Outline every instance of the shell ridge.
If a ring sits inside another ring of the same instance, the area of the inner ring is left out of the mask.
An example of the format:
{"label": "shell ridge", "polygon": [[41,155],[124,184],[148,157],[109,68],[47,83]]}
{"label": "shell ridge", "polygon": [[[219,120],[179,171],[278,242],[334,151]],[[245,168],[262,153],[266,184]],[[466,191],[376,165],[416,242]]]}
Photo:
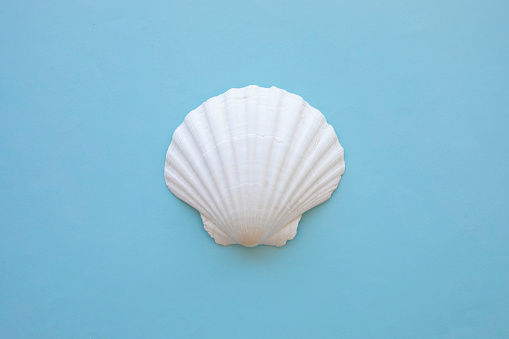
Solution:
{"label": "shell ridge", "polygon": [[[344,171],[344,166],[340,166],[334,171],[330,172],[326,175],[320,177],[320,179],[313,183],[317,186],[311,191],[306,191],[305,189],[301,189],[308,194],[303,195],[300,193],[296,193],[294,197],[300,197],[293,202],[294,208],[299,212],[303,213],[312,208],[324,202],[317,202],[324,192],[326,193],[330,191],[329,198],[332,194],[332,193],[338,186]],[[331,163],[329,167],[333,167],[337,164]],[[330,185],[330,188],[327,188],[327,185]]]}
{"label": "shell ridge", "polygon": [[[213,188],[209,186],[212,182],[216,189],[218,188],[218,184],[214,176],[205,174],[206,175],[197,175],[198,178],[200,178],[201,186],[208,192],[212,202],[214,202],[212,207],[214,211],[218,211],[216,217],[219,222],[226,219],[226,217],[223,213],[224,209],[220,208],[220,204],[223,205],[222,201],[218,201],[217,197],[217,193],[213,194]],[[193,171],[197,174],[203,172],[212,173],[209,162],[198,153],[197,155],[194,155],[198,161],[196,161],[193,167]],[[190,130],[191,139],[194,144],[198,150],[201,149],[201,146],[197,139],[199,136],[198,131],[194,128],[190,122],[191,119],[185,119],[184,124],[188,130]],[[197,168],[200,163],[204,165],[207,171],[198,169],[197,173]],[[207,113],[205,110],[204,106],[204,116],[207,117]],[[204,177],[208,178],[209,180],[201,179]],[[194,153],[193,151],[188,153]]]}
{"label": "shell ridge", "polygon": [[[317,154],[316,158],[312,158],[306,157],[300,161],[303,162],[303,166],[296,166],[287,180],[284,187],[289,190],[289,196],[295,196],[295,192],[298,188],[303,186],[303,180],[313,182],[318,175],[316,172],[315,165],[328,153],[322,151],[321,147],[319,153],[318,149],[314,154]],[[327,149],[327,145],[323,145],[323,149]],[[288,179],[290,178],[294,179],[291,181]],[[295,170],[299,170],[296,173]]]}
{"label": "shell ridge", "polygon": [[[314,181],[309,180],[307,176],[303,176],[300,187],[296,187],[296,191],[294,191],[292,196],[299,200],[303,198],[301,194],[306,193],[307,196],[312,197],[320,186],[315,187],[312,191],[310,188],[311,187],[319,182],[323,181],[324,173],[329,173],[332,178],[339,177],[338,183],[344,171],[344,166],[341,166],[340,160],[344,160],[344,149],[338,145],[339,143],[332,141],[331,144],[326,145],[318,152],[323,154],[321,157],[313,161],[313,170],[318,174]],[[323,160],[326,155],[331,157],[334,156],[338,156],[332,161]],[[339,148],[335,147],[339,146]]]}
{"label": "shell ridge", "polygon": [[[292,178],[294,183],[289,186],[291,180],[287,180],[283,190],[289,190],[289,197],[291,197],[289,204],[295,208],[294,212],[302,214],[307,210],[297,210],[296,202],[306,198],[307,197],[313,198],[313,193],[309,188],[319,180],[323,171],[317,172],[317,166],[325,156],[330,154],[326,150],[335,149],[335,144],[323,143],[319,149],[321,150],[314,153],[320,155],[316,158],[309,158],[300,160],[305,164],[299,168],[299,173],[294,171],[286,178]],[[289,217],[286,215],[281,215],[279,219],[283,219]],[[334,173],[335,177],[339,173]],[[342,148],[340,148],[340,152],[342,152]]]}
{"label": "shell ridge", "polygon": [[281,247],[285,245],[287,241],[292,239],[296,236],[298,224],[302,216],[301,214],[290,222],[284,226],[272,235],[263,240],[262,244],[274,246]]}
{"label": "shell ridge", "polygon": [[[171,185],[171,190],[179,199],[192,205],[196,209],[200,211],[206,211],[209,215],[211,210],[210,205],[206,205],[206,200],[201,192],[200,193],[192,183],[178,171],[174,168],[173,174],[168,171],[168,181]],[[198,198],[198,199],[192,197],[192,194],[185,194],[185,186],[182,185],[182,181],[183,182],[187,183],[189,188]],[[170,181],[171,177],[175,178]]]}
{"label": "shell ridge", "polygon": [[[196,166],[194,166],[188,157],[184,156],[181,159],[181,160],[188,163],[191,170],[195,175],[193,176],[200,182],[200,186],[205,188],[206,193],[210,201],[214,203],[213,195],[210,191],[208,187],[204,182],[202,177],[204,177],[198,173]],[[180,153],[188,155],[194,153],[191,151],[186,149],[185,142],[181,144],[179,141],[180,137],[179,133],[183,130],[181,129],[175,132],[173,139],[167,152],[170,153],[172,149],[172,147],[176,149],[177,154]],[[175,169],[173,164],[178,162],[170,162],[169,165],[170,172],[169,178],[171,178],[172,173]],[[184,122],[181,126],[182,126],[184,130],[189,128],[186,124],[185,119]],[[192,136],[190,140],[194,142],[194,138]],[[170,184],[173,182],[171,181],[168,183]],[[171,189],[170,185],[167,186],[172,190]],[[192,135],[194,133],[188,133]],[[188,180],[187,176],[185,180]],[[168,162],[169,159],[167,155]],[[187,202],[186,200],[183,201]]]}
{"label": "shell ridge", "polygon": [[[267,189],[272,193],[276,193],[279,197],[278,201],[279,200],[283,200],[282,201],[279,205],[281,206],[281,211],[290,212],[292,212],[291,211],[288,206],[291,200],[287,197],[287,195],[280,191],[274,186],[267,186]],[[261,186],[256,182],[252,182],[254,183],[244,183],[240,185],[234,186],[231,188],[238,188],[246,186],[254,186],[252,187]],[[226,191],[223,191],[223,195],[227,194],[229,191],[224,190]]]}
{"label": "shell ridge", "polygon": [[[231,123],[231,119],[226,119],[227,123],[227,128],[229,139],[231,140],[230,144],[235,166],[234,166],[234,177],[236,178],[235,185],[236,187],[241,182],[240,178],[239,163],[237,157],[236,142],[232,142],[234,141],[233,129]],[[232,220],[229,221],[235,225],[228,225],[228,227],[235,227],[241,228],[242,226],[239,221],[239,217],[238,213],[240,209],[239,210],[238,202],[242,206],[241,197],[236,197],[230,196],[229,203],[237,213],[236,212]],[[234,101],[236,97],[232,97],[235,91],[231,90],[226,92],[222,98],[220,105],[223,113],[227,117],[231,116],[227,102]],[[228,191],[232,192],[231,188],[234,186],[232,181],[232,184],[228,187]],[[222,158],[223,168],[226,167]]]}
{"label": "shell ridge", "polygon": [[[235,155],[239,159],[235,162],[239,168],[238,173],[239,194],[240,198],[239,200],[241,206],[246,206],[247,201],[246,189],[248,185],[241,184],[246,180],[246,174],[247,166],[245,166],[244,153],[249,155],[248,143],[249,139],[247,135],[248,130],[247,121],[247,107],[251,103],[247,99],[249,96],[247,92],[247,88],[239,89],[239,93],[243,101],[241,105],[239,105],[239,112],[236,113],[240,126],[244,126],[243,130],[239,130],[239,142],[235,143],[236,152]],[[246,221],[247,221],[248,212],[243,208],[240,212],[239,219],[240,227],[245,230],[249,230],[250,228]],[[245,143],[240,142],[242,139],[246,139]],[[241,99],[236,98],[236,102]]]}
{"label": "shell ridge", "polygon": [[[305,158],[306,153],[301,150],[298,150],[301,148],[299,143],[295,143],[292,141],[290,142],[293,149],[296,149],[300,156],[300,159],[295,159],[291,166],[292,169],[284,183],[283,188],[285,190],[287,189],[291,178],[294,182],[298,182],[296,181],[294,176],[296,171],[302,168],[302,166],[298,166],[294,164],[297,160],[298,161],[300,162],[304,160],[304,161],[309,162]],[[303,110],[305,110],[309,107],[310,107],[308,103],[307,102],[303,100]],[[303,120],[302,119],[300,125],[298,126],[303,125],[300,127],[306,128],[307,126]],[[302,140],[300,144],[304,143]]]}
{"label": "shell ridge", "polygon": [[[246,160],[248,163],[251,170],[249,173],[248,183],[253,181],[254,165],[254,157],[249,154],[256,154],[254,151],[254,147],[253,143],[256,142],[257,137],[253,137],[254,141],[251,141],[248,125],[250,125],[253,120],[251,108],[253,106],[249,105],[247,99],[245,102],[246,126],[246,132],[245,130],[247,141],[247,149],[245,153]],[[250,209],[246,214],[246,218],[245,222],[248,228],[252,228],[253,209]],[[256,102],[258,98],[256,89],[249,85],[246,89],[248,96],[255,98]],[[248,191],[248,196],[253,198],[253,188],[250,184]],[[254,120],[256,122],[256,116]],[[248,120],[251,119],[251,121]]]}
{"label": "shell ridge", "polygon": [[[259,88],[257,93],[258,97],[257,98],[258,104],[255,111],[255,133],[258,135],[263,135],[260,130],[259,120],[261,115],[261,110],[262,104],[266,99],[266,89]],[[249,227],[256,227],[259,217],[258,209],[261,205],[261,198],[262,194],[258,194],[256,201],[255,203],[254,201],[253,216]],[[255,138],[253,158],[256,158],[258,153],[258,148],[262,145],[259,145],[258,141],[258,137]],[[260,186],[264,184],[259,182],[260,178],[257,174],[258,174],[258,166],[254,171],[255,179]]]}
{"label": "shell ridge", "polygon": [[329,196],[331,196],[333,191],[337,188],[341,179],[341,175],[338,181],[334,181],[334,185],[329,182],[338,176],[337,172],[328,175],[321,180],[316,182],[316,187],[308,195],[304,196],[294,202],[296,205],[295,208],[297,211],[302,211],[302,213],[320,204],[322,202],[318,202],[323,194],[329,193]]}
{"label": "shell ridge", "polygon": [[[283,191],[287,191],[291,182],[293,182],[296,188],[301,182],[303,177],[309,179],[316,178],[317,175],[314,170],[313,165],[310,160],[305,157],[306,152],[307,148],[303,151],[297,151],[300,156],[297,163],[297,159],[294,159],[290,167],[292,171],[288,173],[284,182],[283,182],[281,190]],[[306,133],[312,136],[317,134],[316,131],[320,130],[322,123]],[[290,143],[295,150],[299,150],[301,144],[305,144],[306,139],[302,137],[303,141],[300,142],[300,144]],[[291,206],[294,199],[293,191],[288,192],[289,200],[289,205]],[[310,105],[303,99],[303,112],[309,110]],[[277,219],[277,223],[279,223],[286,218],[288,218],[287,214],[283,214]],[[308,126],[304,120],[300,120],[303,125],[302,128],[307,128]],[[309,168],[306,172],[302,172],[304,168]],[[303,163],[304,161],[305,166],[297,166]],[[313,119],[314,115],[309,117]],[[296,213],[294,211],[287,213]]]}
{"label": "shell ridge", "polygon": [[231,238],[228,234],[223,231],[209,219],[203,215],[201,214],[200,214],[203,222],[204,228],[210,236],[214,239],[216,243],[225,246],[227,246],[235,243],[235,239]]}
{"label": "shell ridge", "polygon": [[[292,149],[292,145],[289,141],[285,149],[284,156],[280,166],[282,169],[285,165],[288,155]],[[273,224],[271,228],[267,234],[269,238],[274,234],[278,232],[281,227],[278,219],[278,222]],[[290,136],[295,135],[301,124],[300,118],[294,125],[291,132]],[[298,111],[299,117],[306,103],[303,99],[299,97],[300,102],[299,105],[299,109]],[[283,171],[278,171],[276,178],[275,183],[279,183],[279,179]],[[272,209],[269,216],[267,216],[267,219],[270,220],[273,218],[273,215],[276,210]],[[284,197],[284,189],[278,189],[278,190]],[[286,204],[290,202],[290,198],[285,196],[286,200]],[[291,177],[291,173],[288,177],[289,178]],[[290,164],[286,164],[287,166]]]}
{"label": "shell ridge", "polygon": [[327,191],[323,191],[321,194],[316,196],[315,200],[307,204],[308,205],[303,205],[302,210],[308,211],[309,210],[323,203],[329,199],[330,199],[333,193],[338,186],[340,184],[338,183],[339,184],[332,187],[328,190]]}
{"label": "shell ridge", "polygon": [[[205,167],[207,169],[208,173],[212,173],[210,169],[210,165],[200,154],[196,155],[191,150],[187,151],[182,147],[187,143],[177,144],[181,149],[183,154],[191,155],[195,157],[196,161],[194,161],[195,165],[188,160],[187,157],[183,157],[186,161],[190,163],[193,171],[200,182],[200,187],[203,187],[206,191],[213,205],[211,206],[214,211],[218,211],[215,217],[220,222],[227,219],[223,212],[224,209],[219,208],[219,202],[217,199],[217,194],[213,194],[211,190],[210,183],[212,182],[217,189],[218,185],[213,176],[205,174],[201,175],[206,169],[200,170],[198,165],[202,163]],[[185,118],[183,125],[188,131],[191,138],[187,140],[189,140],[193,143],[196,149],[200,150],[200,144],[196,138],[198,133],[196,131],[192,126],[190,119]],[[204,108],[204,116],[207,117],[207,112],[205,112],[205,106]],[[211,179],[206,181],[205,181],[204,177]]]}
{"label": "shell ridge", "polygon": [[[217,139],[215,131],[212,124],[211,119],[213,115],[213,111],[209,110],[209,106],[211,102],[207,101],[204,105],[205,116],[206,118],[207,126],[212,136],[215,145],[217,145]],[[230,235],[234,239],[238,241],[234,234],[233,228],[230,225],[230,219],[226,216],[223,221],[215,225],[219,228],[224,228],[223,231]],[[224,160],[217,147],[215,149],[221,165],[223,171],[226,171],[226,167],[224,163]],[[223,214],[222,210],[226,211],[228,207],[223,199],[222,195],[218,195],[221,202],[223,209],[217,212]],[[219,184],[213,180],[217,190],[217,195],[221,190]]]}
{"label": "shell ridge", "polygon": [[[275,121],[274,122],[272,131],[270,137],[274,137],[276,133],[279,118],[279,114],[277,114],[280,110],[283,102],[284,96],[284,91],[277,91],[277,87],[275,89],[279,95],[277,100]],[[274,143],[275,142],[271,142],[268,155],[265,161],[264,167],[264,173],[262,177],[265,182],[266,180],[269,166],[272,162]],[[274,195],[270,195],[269,199],[264,199],[268,202],[262,205],[262,210],[265,211],[267,210],[267,207],[273,206]],[[263,224],[267,224],[268,213],[264,213],[262,219]],[[264,190],[265,196],[267,192],[271,190]],[[263,182],[263,187],[265,187],[267,183]],[[270,230],[272,230],[273,225],[271,225]]]}
{"label": "shell ridge", "polygon": [[[263,89],[264,95],[260,95],[259,104],[257,111],[257,131],[261,132],[260,134],[265,138],[265,133],[262,132],[260,124],[258,124],[260,118],[264,117],[262,110],[261,112],[263,106],[267,106],[267,102],[269,101],[269,97],[270,93],[267,89]],[[265,178],[267,170],[265,166],[264,168],[258,168],[263,174],[258,173],[258,179],[260,187],[260,192],[263,191],[265,184]],[[257,200],[256,205],[257,210],[263,210],[263,202],[264,194],[261,192],[260,193]],[[262,217],[260,212],[256,213],[253,225],[255,227],[260,224],[260,221]],[[259,147],[263,147],[263,142]],[[258,152],[254,154],[257,156]],[[259,159],[260,163],[262,159]]]}
{"label": "shell ridge", "polygon": [[[293,199],[291,203],[297,213],[303,213],[322,202],[314,202],[321,193],[323,191],[328,191],[327,184],[331,187],[337,187],[341,179],[341,175],[343,167],[338,164],[332,162],[326,167],[332,169],[329,171],[323,168],[320,169],[320,173],[318,175],[313,181],[304,179],[301,187],[298,187],[296,191],[292,193]],[[334,169],[337,165],[338,167]]]}
{"label": "shell ridge", "polygon": [[259,152],[263,149],[265,136],[266,133],[262,130],[262,124],[259,123],[264,117],[264,107],[268,101],[269,90],[266,88],[258,88],[257,93],[257,99],[258,105],[256,105],[255,116],[255,127],[254,131],[257,137],[255,137],[253,158],[256,165],[254,171],[254,179],[259,187],[257,190],[258,192],[255,199],[253,201],[254,207],[250,224],[250,228],[256,228],[259,223],[261,217],[259,212],[262,208],[262,202],[263,196],[262,192],[264,183],[260,174],[263,170],[263,166],[262,159],[258,156]]}
{"label": "shell ridge", "polygon": [[[255,106],[253,122],[254,127],[253,131],[255,135],[253,146],[254,148],[251,157],[251,163],[253,164],[251,178],[251,182],[255,182],[251,187],[251,192],[259,185],[263,185],[259,180],[261,179],[258,171],[259,167],[258,168],[259,159],[257,159],[258,151],[263,145],[263,138],[261,143],[259,143],[260,138],[257,136],[262,136],[259,122],[263,115],[261,112],[261,108],[266,98],[267,89],[254,86],[249,86],[255,89],[253,97],[253,101],[257,103]],[[252,205],[251,211],[249,214],[249,221],[245,226],[245,230],[251,230],[256,228],[260,214],[258,212],[263,196],[261,193],[262,189],[256,189],[251,201]],[[245,136],[249,139],[249,135]]]}

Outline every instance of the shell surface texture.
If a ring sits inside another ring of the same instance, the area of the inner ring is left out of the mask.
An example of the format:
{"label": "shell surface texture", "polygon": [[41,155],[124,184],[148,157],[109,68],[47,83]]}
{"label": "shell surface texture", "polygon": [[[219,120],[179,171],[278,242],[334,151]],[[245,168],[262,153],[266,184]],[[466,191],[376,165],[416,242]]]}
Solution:
{"label": "shell surface texture", "polygon": [[188,114],[183,122],[175,131],[166,155],[164,174],[166,183],[173,194],[199,211],[206,231],[220,245],[241,244],[250,248],[259,245],[282,246],[296,235],[297,227],[303,213],[328,199],[337,187],[345,168],[344,153],[332,126],[327,123],[324,116],[300,97],[275,87],[267,88],[250,86],[239,89],[235,88],[210,99]]}

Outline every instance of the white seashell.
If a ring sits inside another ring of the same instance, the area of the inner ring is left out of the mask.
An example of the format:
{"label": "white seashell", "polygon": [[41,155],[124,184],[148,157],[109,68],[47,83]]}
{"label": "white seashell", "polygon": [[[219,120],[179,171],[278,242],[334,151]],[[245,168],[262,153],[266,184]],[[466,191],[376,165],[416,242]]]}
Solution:
{"label": "white seashell", "polygon": [[275,87],[267,88],[250,86],[240,89],[230,89],[226,93],[210,99],[188,114],[182,124],[176,129],[167,152],[164,172],[166,184],[173,194],[199,211],[206,231],[220,245],[240,244],[250,247],[264,245],[282,246],[295,237],[298,224],[303,213],[328,199],[337,187],[345,168],[344,152],[333,129],[318,110],[312,107],[300,97]]}

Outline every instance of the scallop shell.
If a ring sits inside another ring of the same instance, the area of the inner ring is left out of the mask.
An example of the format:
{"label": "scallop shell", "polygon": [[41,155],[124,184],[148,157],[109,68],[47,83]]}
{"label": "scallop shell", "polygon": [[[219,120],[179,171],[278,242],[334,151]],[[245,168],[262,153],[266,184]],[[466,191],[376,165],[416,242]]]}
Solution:
{"label": "scallop shell", "polygon": [[332,126],[327,123],[324,116],[300,97],[275,87],[267,88],[249,86],[241,89],[231,89],[221,95],[211,98],[187,115],[183,123],[176,129],[167,152],[164,173],[166,184],[173,194],[199,211],[206,231],[220,245],[240,244],[250,247],[261,245],[283,246],[296,235],[297,227],[303,213],[328,199],[337,187],[345,168],[344,153]]}

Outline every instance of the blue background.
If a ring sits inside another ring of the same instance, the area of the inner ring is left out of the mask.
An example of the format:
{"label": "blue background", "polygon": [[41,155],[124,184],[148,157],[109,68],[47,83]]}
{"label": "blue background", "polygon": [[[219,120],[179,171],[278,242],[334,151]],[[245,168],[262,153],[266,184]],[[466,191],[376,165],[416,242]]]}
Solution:
{"label": "blue background", "polygon": [[[2,338],[246,338],[277,337],[328,338],[509,338],[509,231],[508,227],[509,65],[509,5],[507,1],[350,1],[324,2],[268,1],[232,2],[79,0],[75,1],[3,1],[0,7],[0,331]],[[173,132],[188,112],[212,96],[250,84],[276,86],[299,95],[324,113],[345,149],[346,172],[333,198],[303,215],[296,238],[282,248],[217,246],[203,229],[199,213],[173,196],[164,184],[163,171],[165,154]]]}

